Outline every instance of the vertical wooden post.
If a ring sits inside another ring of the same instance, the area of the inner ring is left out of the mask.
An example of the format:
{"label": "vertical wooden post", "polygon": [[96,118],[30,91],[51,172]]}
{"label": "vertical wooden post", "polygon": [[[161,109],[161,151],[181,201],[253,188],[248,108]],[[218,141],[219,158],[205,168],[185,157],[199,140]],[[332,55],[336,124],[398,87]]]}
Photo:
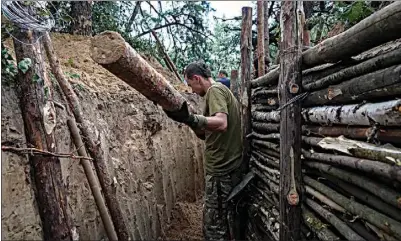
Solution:
{"label": "vertical wooden post", "polygon": [[239,96],[239,91],[238,74],[238,70],[233,70],[231,71],[230,80],[231,83],[230,88],[231,90],[237,100],[240,101]]}
{"label": "vertical wooden post", "polygon": [[264,42],[265,40],[264,35],[265,31],[264,26],[264,2],[265,1],[259,0],[257,2],[257,49],[258,69],[258,77],[263,76],[265,73],[265,52],[264,47],[265,49]]}
{"label": "vertical wooden post", "polygon": [[[45,72],[44,59],[42,55],[37,33],[20,30],[16,30],[14,34],[17,39],[22,42],[14,40],[14,44],[17,63],[24,62],[26,72],[18,71],[17,83],[20,101],[20,106],[24,123],[27,146],[55,153],[57,148],[54,133],[57,118],[52,97],[52,85]],[[58,158],[50,156],[42,156],[28,155],[34,172],[34,177],[36,188],[36,196],[38,208],[42,223],[43,240],[72,240],[72,236],[70,220],[67,211],[67,200],[62,175],[60,161]],[[32,44],[23,44],[20,42]]]}
{"label": "vertical wooden post", "polygon": [[[268,1],[264,1],[263,3],[264,9],[264,48],[265,66],[265,74],[268,72],[269,66],[271,62],[270,56],[269,45],[269,27],[268,20],[269,18]],[[274,2],[271,3],[274,4]]]}
{"label": "vertical wooden post", "polygon": [[241,42],[241,85],[239,93],[240,100],[241,104],[243,135],[243,159],[246,163],[246,167],[248,165],[250,157],[250,144],[246,137],[251,131],[251,123],[250,119],[251,113],[250,114],[251,108],[250,109],[251,100],[250,102],[251,92],[250,82],[251,78],[252,58],[252,18],[252,7],[242,7],[242,17]]}
{"label": "vertical wooden post", "polygon": [[302,34],[303,26],[299,24],[298,11],[302,11],[302,1],[282,1],[280,24],[281,29],[280,64],[279,91],[280,107],[285,108],[281,110],[280,131],[280,214],[280,241],[296,240],[300,240],[301,212],[301,206],[300,201],[302,196],[301,181],[302,183],[300,158],[301,150],[301,104],[297,102],[287,105],[289,101],[300,93],[301,79]]}

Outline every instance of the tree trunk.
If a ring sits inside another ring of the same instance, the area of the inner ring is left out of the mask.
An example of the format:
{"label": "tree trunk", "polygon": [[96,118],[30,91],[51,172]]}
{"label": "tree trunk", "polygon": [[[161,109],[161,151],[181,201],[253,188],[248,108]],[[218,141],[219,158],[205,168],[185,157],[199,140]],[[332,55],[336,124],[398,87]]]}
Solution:
{"label": "tree trunk", "polygon": [[303,205],[302,210],[302,216],[305,224],[317,235],[320,240],[329,241],[336,240],[340,240],[340,238],[336,236],[333,232],[328,229],[326,225],[311,212],[305,207]]}
{"label": "tree trunk", "polygon": [[401,65],[397,65],[358,77],[334,86],[331,86],[327,89],[323,89],[309,94],[303,102],[303,106],[305,107],[329,104],[340,104],[356,102],[367,100],[372,101],[377,99],[381,100],[390,99],[397,96],[401,96]]}
{"label": "tree trunk", "polygon": [[306,204],[322,217],[334,227],[348,240],[366,240],[352,230],[349,226],[342,221],[333,214],[321,206],[319,204],[308,198],[306,200]]}
{"label": "tree trunk", "polygon": [[280,68],[278,67],[276,68],[271,70],[266,74],[257,78],[252,80],[251,83],[252,88],[260,87],[263,86],[268,86],[277,85],[279,78],[280,72]]}
{"label": "tree trunk", "polygon": [[250,135],[250,137],[254,137],[255,139],[270,140],[279,140],[280,138],[280,133],[274,133],[263,135],[265,134],[260,134],[253,132]]}
{"label": "tree trunk", "polygon": [[238,70],[233,70],[231,71],[230,80],[230,88],[233,94],[237,100],[238,101],[240,101],[239,92],[238,74]]}
{"label": "tree trunk", "polygon": [[[261,140],[252,140],[252,143],[257,145],[262,146],[268,149],[273,150],[277,152],[281,151],[280,150],[280,146],[279,145],[274,143]],[[281,159],[280,160],[281,162]]]}
{"label": "tree trunk", "polygon": [[306,50],[303,54],[302,59],[302,63],[305,68],[308,68],[325,63],[334,63],[340,60],[345,59],[384,43],[401,37],[401,15],[401,2],[395,2],[390,5],[372,14],[355,25],[346,31],[339,34],[324,41],[310,49]]}
{"label": "tree trunk", "polygon": [[183,82],[179,74],[175,65],[165,50],[163,45],[159,38],[158,37],[155,31],[152,30],[152,34],[154,37],[159,47],[159,48],[163,55],[167,66],[170,66],[171,69],[174,73],[179,81],[182,82]]}
{"label": "tree trunk", "polygon": [[278,89],[276,85],[275,87],[274,87],[270,89],[265,89],[255,90],[253,94],[252,93],[252,97],[253,99],[260,98],[265,98],[274,96],[274,97],[278,96]]}
{"label": "tree trunk", "polygon": [[[264,49],[265,67],[265,73],[259,76],[261,76],[266,74],[269,68],[270,63],[271,63],[269,47],[269,23],[268,18],[269,20],[268,5],[269,1],[263,1],[264,15]],[[271,3],[274,4],[274,3],[275,2]]]}
{"label": "tree trunk", "polygon": [[[118,240],[111,217],[109,215],[108,210],[102,196],[102,191],[98,183],[97,177],[93,171],[92,166],[90,161],[82,159],[80,164],[82,165],[90,187],[93,196],[102,220],[107,236],[109,240]],[[75,147],[79,149],[77,151],[80,156],[88,157],[85,149],[83,146],[83,142],[81,137],[79,133],[79,130],[76,124],[75,119],[72,118],[66,121],[69,128]]]}
{"label": "tree trunk", "polygon": [[251,113],[255,111],[266,112],[274,111],[278,108],[275,106],[270,106],[262,104],[252,104],[251,109]]}
{"label": "tree trunk", "polygon": [[354,139],[372,141],[372,139],[382,142],[388,142],[400,145],[401,143],[401,128],[388,129],[390,128],[358,127],[332,126],[328,127],[322,126],[308,126],[304,125],[302,128],[304,133],[307,135],[311,135],[328,136],[335,137],[343,135],[345,137]]}
{"label": "tree trunk", "polygon": [[280,111],[273,111],[269,112],[254,112],[252,113],[252,117],[255,121],[266,122],[280,122]]}
{"label": "tree trunk", "polygon": [[396,166],[392,166],[388,164],[380,162],[364,159],[355,158],[355,157],[335,155],[326,153],[321,153],[313,152],[313,153],[303,150],[302,152],[305,158],[324,162],[328,164],[349,167],[356,170],[362,171],[368,174],[372,174],[396,180],[401,182],[401,167]]}
{"label": "tree trunk", "polygon": [[279,168],[279,162],[275,162],[275,161],[271,159],[273,158],[268,158],[262,155],[257,152],[252,152],[252,157],[250,158],[254,158],[254,159],[259,161],[265,164],[278,170]]}
{"label": "tree trunk", "polygon": [[100,143],[95,143],[93,135],[90,133],[88,125],[84,119],[84,115],[78,98],[67,79],[66,79],[60,66],[57,57],[53,48],[49,34],[44,34],[44,44],[51,68],[66,98],[80,129],[85,142],[85,146],[90,155],[94,160],[94,164],[103,193],[107,205],[118,237],[121,240],[128,240],[129,234],[127,227],[125,223],[121,209],[118,203],[116,194],[112,186],[112,180],[107,170],[106,161],[103,152],[100,147]]}
{"label": "tree trunk", "polygon": [[96,36],[92,40],[91,50],[92,58],[96,62],[105,68],[142,94],[150,100],[158,104],[164,109],[170,111],[176,111],[180,109],[182,105],[186,100],[178,91],[171,86],[167,80],[143,59],[117,32],[106,31]]}
{"label": "tree trunk", "polygon": [[[280,218],[280,240],[299,240],[300,236],[301,212],[301,206],[298,200],[302,200],[302,183],[301,162],[300,158],[301,152],[301,106],[299,102],[296,102],[281,111],[280,131],[281,135],[280,142]],[[299,11],[303,12],[302,2],[284,1],[282,4],[280,23],[282,34],[280,50],[281,54],[280,63],[281,69],[280,69],[279,92],[280,106],[284,106],[288,101],[300,93],[301,79],[302,32],[297,30],[301,28],[302,23],[297,19]]]}
{"label": "tree trunk", "polygon": [[[25,43],[36,43],[34,44],[22,44],[21,42],[14,40],[14,44],[17,64],[28,57],[31,61],[31,65],[26,64],[29,68],[24,74],[20,69],[16,79],[19,92],[20,105],[25,131],[27,146],[50,152],[55,153],[57,149],[54,131],[56,124],[56,114],[52,96],[52,85],[45,72],[44,59],[41,52],[40,44],[34,42],[38,42],[38,33],[34,32],[30,34],[26,31],[16,30],[14,36],[19,40]],[[43,240],[72,240],[71,221],[67,211],[67,197],[63,182],[60,161],[57,157],[50,156],[28,155],[31,164],[33,168],[33,172],[36,188],[36,196],[39,213],[42,222]]]}
{"label": "tree trunk", "polygon": [[382,213],[389,216],[389,217],[395,219],[393,220],[401,221],[401,210],[398,209],[384,202],[379,198],[359,188],[358,187],[333,176],[326,174],[321,174],[322,176],[342,189],[346,192],[350,198],[354,197],[361,202],[369,206],[378,210]]}
{"label": "tree trunk", "polygon": [[256,168],[251,168],[251,172],[252,171],[266,184],[270,191],[274,192],[277,196],[279,193],[279,185],[278,185],[270,180],[265,174],[258,169]]}
{"label": "tree trunk", "polygon": [[278,124],[268,123],[256,122],[252,122],[252,127],[255,131],[263,133],[267,133],[278,132],[280,129],[280,125]]}
{"label": "tree trunk", "polygon": [[308,161],[303,163],[308,167],[317,169],[323,172],[334,176],[342,180],[346,181],[355,185],[375,195],[387,203],[401,209],[401,194],[378,183],[376,183],[367,178],[366,178],[354,173],[328,165],[321,163]]}
{"label": "tree trunk", "polygon": [[308,84],[303,85],[304,89],[309,91],[311,90],[320,89],[327,86],[335,84],[339,84],[345,80],[357,77],[366,74],[401,63],[401,47],[385,54],[379,55],[373,58],[367,60],[354,66],[349,67],[327,76],[323,78]]}
{"label": "tree trunk", "polygon": [[80,35],[91,36],[92,34],[92,5],[91,1],[72,1],[71,4],[71,14],[70,14],[73,20],[73,23],[71,27],[71,32],[69,33],[76,35]]}
{"label": "tree trunk", "polygon": [[305,175],[304,180],[305,184],[309,185],[318,191],[322,193],[328,197],[332,200],[346,209],[351,213],[360,217],[370,222],[379,228],[383,229],[388,233],[393,234],[400,239],[401,237],[401,224],[398,222],[380,213],[375,210],[368,207],[360,204],[352,200],[347,198],[328,187],[306,176]]}
{"label": "tree trunk", "polygon": [[280,156],[279,152],[271,150],[265,148],[261,148],[260,146],[253,144],[252,143],[253,150],[254,148],[256,152],[257,151],[267,156],[272,157],[279,158]]}
{"label": "tree trunk", "polygon": [[264,1],[260,0],[258,0],[257,3],[257,42],[258,40],[257,47],[258,68],[258,76],[263,76],[265,73],[265,45],[265,41],[264,34],[265,30],[264,23],[265,25],[264,16],[265,18],[264,9]]}
{"label": "tree trunk", "polygon": [[401,122],[401,100],[394,100],[378,103],[370,103],[359,105],[357,104],[341,106],[327,106],[308,108],[303,110],[302,115],[304,119],[307,123],[332,124],[372,126],[372,122],[385,126],[399,126]]}
{"label": "tree trunk", "polygon": [[267,173],[269,177],[269,179],[278,184],[279,184],[279,182],[280,174],[278,170],[270,168],[267,166],[258,161],[254,158],[251,158],[252,161],[259,170],[265,172],[263,173]]}
{"label": "tree trunk", "polygon": [[252,48],[252,7],[242,7],[242,20],[241,39],[240,43],[241,47],[241,85],[239,93],[241,106],[242,120],[243,146],[243,151],[242,155],[243,159],[247,167],[250,159],[250,152],[251,148],[250,143],[246,138],[246,137],[251,131],[251,88],[250,84],[252,68],[251,54]]}

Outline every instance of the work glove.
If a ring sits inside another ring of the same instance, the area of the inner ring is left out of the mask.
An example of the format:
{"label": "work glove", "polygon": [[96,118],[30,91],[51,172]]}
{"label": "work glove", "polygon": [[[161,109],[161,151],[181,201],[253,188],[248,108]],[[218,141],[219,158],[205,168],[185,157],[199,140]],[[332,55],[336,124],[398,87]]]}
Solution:
{"label": "work glove", "polygon": [[204,116],[196,115],[190,113],[187,102],[185,100],[182,105],[179,111],[168,111],[163,109],[167,116],[173,120],[187,125],[193,129],[196,129],[200,127],[204,127],[205,126],[207,121],[205,117]]}

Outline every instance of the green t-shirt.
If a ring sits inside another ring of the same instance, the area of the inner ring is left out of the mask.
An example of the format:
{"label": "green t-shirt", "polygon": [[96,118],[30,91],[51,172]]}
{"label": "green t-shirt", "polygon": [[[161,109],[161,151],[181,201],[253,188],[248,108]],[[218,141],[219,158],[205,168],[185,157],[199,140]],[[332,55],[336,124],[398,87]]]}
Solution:
{"label": "green t-shirt", "polygon": [[230,90],[224,85],[220,83],[214,83],[208,90],[205,96],[206,103],[204,111],[204,116],[213,116],[217,113],[223,113],[227,114],[227,118],[228,124],[226,132],[217,132],[205,131],[205,170],[207,174],[218,175],[224,175],[228,173],[241,165],[242,159],[242,149],[243,147],[242,140],[240,106],[238,102]]}

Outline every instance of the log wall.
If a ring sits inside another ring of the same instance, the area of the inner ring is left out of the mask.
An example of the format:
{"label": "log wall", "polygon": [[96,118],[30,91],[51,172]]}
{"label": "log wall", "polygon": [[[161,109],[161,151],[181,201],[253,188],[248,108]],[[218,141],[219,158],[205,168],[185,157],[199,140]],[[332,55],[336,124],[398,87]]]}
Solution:
{"label": "log wall", "polygon": [[[304,66],[302,73],[302,89],[299,101],[302,107],[302,140],[301,155],[303,182],[302,215],[301,236],[302,240],[401,240],[401,72],[401,37],[399,33],[385,43],[369,44],[370,49],[354,54],[351,59],[347,56],[334,63],[324,63],[309,69]],[[247,136],[252,146],[250,166],[256,177],[250,185],[250,214],[253,218],[250,223],[252,227],[254,240],[280,240],[280,155],[280,121],[282,117],[279,103],[278,89],[279,69],[272,68],[267,74],[252,81],[251,100],[251,118],[252,132]],[[400,8],[395,3],[394,8]]]}

